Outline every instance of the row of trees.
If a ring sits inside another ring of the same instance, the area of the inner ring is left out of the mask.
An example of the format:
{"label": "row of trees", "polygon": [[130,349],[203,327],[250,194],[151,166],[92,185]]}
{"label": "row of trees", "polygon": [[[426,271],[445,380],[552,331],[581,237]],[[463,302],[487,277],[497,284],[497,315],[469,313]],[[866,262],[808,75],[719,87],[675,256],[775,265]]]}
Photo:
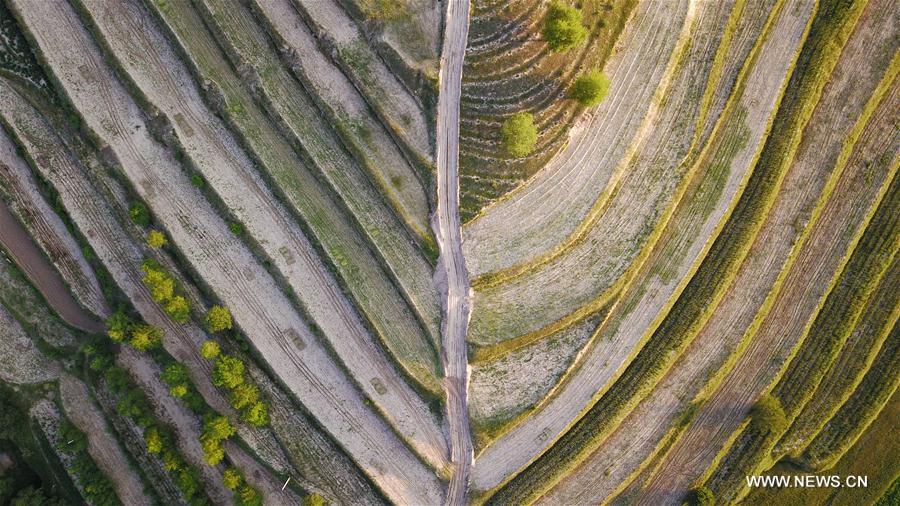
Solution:
{"label": "row of trees", "polygon": [[59,432],[60,439],[56,448],[61,452],[73,458],[67,470],[76,477],[78,483],[87,501],[96,506],[112,506],[121,504],[109,479],[97,466],[87,450],[87,439],[84,434],[67,419],[62,416]]}

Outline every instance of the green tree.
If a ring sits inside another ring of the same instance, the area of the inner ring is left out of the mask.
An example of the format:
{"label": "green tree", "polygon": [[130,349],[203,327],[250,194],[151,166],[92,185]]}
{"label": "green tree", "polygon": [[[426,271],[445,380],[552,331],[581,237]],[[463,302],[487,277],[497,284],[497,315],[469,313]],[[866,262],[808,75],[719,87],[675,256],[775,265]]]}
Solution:
{"label": "green tree", "polygon": [[150,268],[145,269],[145,276],[141,279],[150,290],[153,300],[161,304],[170,300],[174,295],[174,280],[163,271]]}
{"label": "green tree", "polygon": [[501,136],[502,142],[509,156],[516,158],[521,158],[530,154],[533,150],[538,137],[537,129],[534,123],[533,116],[529,113],[521,112],[512,116],[505,121],[501,129]]}
{"label": "green tree", "polygon": [[119,342],[123,341],[127,336],[131,329],[133,323],[123,311],[117,311],[106,320],[107,332],[108,336],[114,341]]}
{"label": "green tree", "polygon": [[204,436],[208,436],[221,441],[229,438],[235,434],[235,430],[226,416],[219,415],[209,417],[205,422],[203,432]]}
{"label": "green tree", "polygon": [[225,487],[231,490],[236,490],[241,484],[243,480],[241,473],[237,469],[233,467],[228,467],[223,473],[223,483]]}
{"label": "green tree", "polygon": [[219,344],[215,340],[209,339],[202,343],[200,352],[203,357],[208,360],[214,359],[220,355],[221,351]]}
{"label": "green tree", "polygon": [[145,431],[144,436],[147,450],[149,453],[156,454],[160,453],[164,448],[164,442],[162,437],[156,427],[150,427]]}
{"label": "green tree", "polygon": [[180,385],[175,385],[171,387],[169,391],[172,396],[176,398],[182,398],[186,396],[189,392],[189,387],[185,384],[178,384]]}
{"label": "green tree", "polygon": [[146,324],[136,325],[132,331],[129,343],[131,346],[140,351],[146,351],[150,349],[155,348],[161,345],[164,332],[160,329]]}
{"label": "green tree", "polygon": [[557,52],[567,51],[583,43],[587,37],[587,30],[582,21],[582,14],[580,10],[565,5],[560,2],[556,1],[549,6],[542,30],[542,36],[552,51]]}
{"label": "green tree", "polygon": [[594,70],[577,78],[570,91],[569,96],[584,106],[591,107],[600,103],[606,96],[608,92],[610,84],[609,80],[603,73],[598,70]]}
{"label": "green tree", "polygon": [[213,368],[213,383],[217,386],[233,389],[245,382],[244,374],[245,370],[244,364],[240,359],[227,355],[221,355],[216,361]]}
{"label": "green tree", "polygon": [[155,229],[151,229],[148,233],[146,240],[147,245],[152,248],[157,249],[165,247],[169,243],[164,233]]}
{"label": "green tree", "polygon": [[713,506],[714,502],[714,496],[711,490],[704,486],[703,486],[690,490],[686,499],[687,504],[691,506]]}
{"label": "green tree", "polygon": [[204,453],[204,460],[209,466],[214,466],[221,462],[224,457],[224,449],[220,440],[204,435],[201,438],[201,446]]}
{"label": "green tree", "polygon": [[776,434],[780,434],[787,430],[789,422],[779,400],[769,394],[765,394],[754,404],[750,410],[751,422],[756,428],[762,432],[767,432]]}
{"label": "green tree", "polygon": [[243,383],[234,388],[231,393],[231,404],[236,409],[242,409],[257,402],[259,397],[259,391],[257,387],[250,383]]}
{"label": "green tree", "polygon": [[230,311],[226,308],[218,305],[214,305],[208,311],[205,320],[207,328],[210,332],[218,332],[224,330],[231,329],[233,324]]}
{"label": "green tree", "polygon": [[160,377],[168,386],[173,386],[185,383],[189,381],[189,377],[187,369],[183,364],[176,362],[172,362],[166,365],[161,374]]}
{"label": "green tree", "polygon": [[262,506],[262,499],[260,493],[255,489],[246,483],[237,491],[236,503],[240,506]]}
{"label": "green tree", "polygon": [[190,318],[190,308],[186,299],[183,296],[179,295],[172,298],[165,306],[165,311],[175,322],[184,324],[188,322]]}
{"label": "green tree", "polygon": [[268,424],[269,422],[268,410],[266,404],[260,401],[257,401],[242,414],[242,418],[251,425],[258,427],[262,427]]}
{"label": "green tree", "polygon": [[150,222],[150,213],[146,205],[140,202],[133,202],[129,209],[129,216],[133,223],[139,226],[144,227],[148,226]]}

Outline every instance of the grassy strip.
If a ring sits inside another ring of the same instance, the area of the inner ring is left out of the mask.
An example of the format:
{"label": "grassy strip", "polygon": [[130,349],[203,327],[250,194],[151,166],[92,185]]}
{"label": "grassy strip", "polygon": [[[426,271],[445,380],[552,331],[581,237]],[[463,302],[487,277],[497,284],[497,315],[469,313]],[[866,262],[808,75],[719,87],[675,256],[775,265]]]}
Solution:
{"label": "grassy strip", "polygon": [[60,440],[57,446],[58,451],[69,456],[72,460],[67,469],[76,479],[85,499],[92,505],[99,506],[109,506],[122,504],[117,496],[111,481],[99,468],[87,450],[87,437],[61,413],[59,433]]}
{"label": "grassy strip", "polygon": [[796,457],[795,452],[801,451],[822,427],[849,397],[861,381],[883,345],[893,327],[900,317],[900,305],[895,296],[896,287],[900,285],[900,258],[897,258],[882,282],[877,294],[872,297],[876,302],[870,305],[853,334],[855,339],[841,350],[841,355],[833,362],[829,371],[819,384],[812,397],[795,418],[790,428],[782,437],[773,450],[773,458],[777,458],[785,454],[791,454]]}
{"label": "grassy strip", "polygon": [[895,325],[876,359],[855,391],[810,444],[796,462],[808,469],[821,470],[830,468],[848,451],[881,411],[900,383],[900,326]]}
{"label": "grassy strip", "polygon": [[[900,201],[895,194],[885,199],[863,235],[786,371],[770,394],[780,403],[787,421],[793,419],[814,392],[817,385],[862,314],[865,307],[896,252],[900,230],[900,216],[893,212]],[[738,438],[737,442],[722,459],[706,485],[719,499],[734,500],[743,489],[745,476],[758,474],[761,468],[771,466],[770,451],[789,426],[786,422],[782,427],[762,427],[751,423]]]}

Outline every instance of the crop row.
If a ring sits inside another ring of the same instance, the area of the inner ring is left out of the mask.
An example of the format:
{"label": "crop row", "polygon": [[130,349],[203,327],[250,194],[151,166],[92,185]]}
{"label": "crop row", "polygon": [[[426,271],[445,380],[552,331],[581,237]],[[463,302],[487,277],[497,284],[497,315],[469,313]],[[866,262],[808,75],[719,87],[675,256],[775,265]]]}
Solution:
{"label": "crop row", "polygon": [[[184,52],[184,59],[195,68],[196,78],[205,84],[208,102],[219,103],[218,113],[227,119],[267,175],[274,180],[273,186],[282,192],[287,203],[300,215],[301,221],[310,231],[308,237],[313,238],[341,279],[345,290],[354,301],[362,314],[395,357],[409,356],[412,351],[429,346],[428,341],[437,342],[437,323],[432,324],[427,338],[417,324],[415,316],[409,309],[363,238],[310,169],[305,155],[299,156],[269,121],[229,66],[226,58],[196,12],[187,3],[175,2],[156,11]],[[419,367],[408,361],[402,364],[417,380],[427,386],[434,385],[435,358]]]}
{"label": "crop row", "polygon": [[482,214],[464,227],[464,250],[470,275],[475,279],[487,273],[516,265],[545,254],[572,234],[598,199],[598,189],[607,186],[618,164],[626,152],[649,109],[653,96],[660,84],[686,20],[687,6],[681,3],[652,2],[636,6],[634,15],[621,36],[622,50],[610,59],[604,70],[611,82],[609,94],[596,110],[573,130],[569,144],[538,174],[516,190],[484,210]]}
{"label": "crop row", "polygon": [[[235,66],[246,70],[254,76],[267,107],[285,131],[296,139],[358,222],[362,232],[379,253],[402,293],[410,302],[415,313],[419,314],[427,329],[436,328],[439,320],[439,308],[435,289],[430,282],[431,267],[392,212],[384,203],[357,165],[338,143],[321,119],[315,105],[307,93],[294,78],[289,75],[275,54],[265,34],[246,9],[231,0],[208,0],[198,7],[202,16],[206,16]],[[332,251],[332,256],[348,256],[346,251]]]}
{"label": "crop row", "polygon": [[[666,79],[671,88],[660,99],[665,105],[653,111],[644,131],[638,133],[642,141],[627,153],[612,178],[606,200],[601,195],[599,208],[579,235],[569,238],[549,255],[539,257],[529,270],[499,285],[482,288],[477,293],[470,334],[474,343],[487,336],[492,340],[500,341],[516,336],[515,332],[533,332],[540,325],[559,320],[581,307],[596,305],[595,301],[607,297],[615,283],[640,257],[640,252],[648,248],[656,230],[666,224],[669,211],[693,172],[688,161],[693,159],[691,142],[692,134],[701,117],[699,96],[705,88],[718,38],[709,36],[709,44],[698,44],[679,54],[679,60],[672,64],[672,76]],[[727,18],[728,8],[700,10],[701,19],[707,22]],[[716,155],[730,158],[741,146],[737,142],[729,147],[734,153],[723,152]],[[740,136],[740,132],[722,132],[726,136]],[[709,25],[699,24],[697,30],[705,32]],[[515,324],[513,332],[503,324]]]}
{"label": "crop row", "polygon": [[[693,422],[680,437],[644,490],[646,500],[656,501],[685,494],[688,486],[702,474],[701,469],[711,465],[713,454],[709,449],[727,448],[754,401],[776,381],[819,310],[837,275],[843,268],[888,186],[892,171],[883,154],[895,148],[883,129],[892,119],[893,98],[875,102],[879,106],[861,132],[854,133],[837,159],[835,176],[827,183],[834,188],[829,199],[820,201],[812,211],[809,223],[802,227],[803,232],[795,243],[793,250],[744,336],[746,343],[728,371],[699,411]],[[689,461],[700,463],[693,472],[684,473],[684,462]],[[863,160],[880,160],[870,165]]]}
{"label": "crop row", "polygon": [[[729,202],[740,193],[746,171],[754,160],[743,160],[753,156],[755,142],[748,142],[749,132],[742,132],[748,119],[742,103],[755,99],[761,104],[753,115],[768,115],[771,110],[769,104],[777,100],[779,88],[766,81],[774,76],[784,76],[791,63],[791,51],[778,46],[785,43],[783,39],[769,36],[760,42],[762,48],[773,46],[786,57],[782,60],[758,60],[742,85],[733,106],[725,113],[724,126],[720,129],[712,146],[701,155],[695,175],[688,178],[690,183],[683,200],[686,204],[675,206],[662,237],[694,225],[693,241],[683,240],[677,243],[661,241],[663,245],[678,245],[675,249],[667,247],[665,252],[654,251],[637,273],[633,285],[628,287],[630,302],[620,298],[594,338],[598,342],[611,341],[613,352],[609,353],[610,346],[595,347],[586,353],[580,369],[568,379],[568,384],[537,414],[516,429],[525,434],[525,428],[552,425],[555,433],[563,434],[568,425],[580,415],[574,406],[588,408],[604,394],[603,388],[622,372],[640,348],[639,343],[649,338],[660,306],[665,304],[682,279],[691,277],[686,271],[694,271],[708,249],[697,237],[716,236],[730,209]],[[581,431],[569,431],[572,443],[557,442],[550,451],[507,486],[512,490],[519,489],[530,497],[563,475],[564,471],[553,463],[567,462],[567,467],[577,465],[601,439],[600,435],[588,428],[595,422],[605,423],[602,408],[595,408],[577,424],[585,428]],[[797,30],[797,20],[789,17],[773,27],[772,33]],[[552,414],[554,406],[569,406],[567,418]],[[658,266],[677,261],[681,264],[669,265],[670,275],[660,276]],[[739,162],[722,163],[737,154]],[[533,488],[527,475],[541,484]],[[620,387],[619,393],[630,392],[630,388]],[[577,432],[587,440],[574,439]],[[545,481],[545,470],[553,475]],[[615,402],[632,402],[627,397]],[[764,129],[765,121],[761,121],[760,129]]]}
{"label": "crop row", "polygon": [[[523,32],[503,36],[500,43],[493,43],[491,51],[467,50],[461,108],[461,174],[478,177],[463,179],[461,189],[461,212],[464,220],[468,221],[490,202],[511,190],[504,180],[517,184],[532,175],[564,145],[566,134],[583,108],[563,97],[575,73],[603,67],[635,4],[630,1],[619,1],[603,7],[597,5],[586,8],[586,22],[590,28],[588,42],[573,55],[550,53],[543,42],[534,41],[545,11],[544,7],[525,6],[525,21],[509,23],[505,28]],[[540,131],[537,147],[528,158],[508,160],[497,141],[500,124],[498,120],[522,109],[533,113]],[[470,33],[470,42],[479,38],[478,26],[494,29],[497,23],[475,23]]]}
{"label": "crop row", "polygon": [[[371,398],[389,421],[403,434],[410,435],[423,429],[412,420],[427,420],[430,415],[425,405],[406,384],[368,335],[350,306],[343,299],[339,289],[316,259],[316,252],[282,209],[275,205],[265,186],[255,175],[251,162],[236,146],[224,127],[202,104],[199,94],[191,89],[189,73],[167,49],[166,39],[159,33],[146,26],[142,29],[128,22],[147,15],[136,4],[125,2],[115,6],[130,13],[125,17],[94,17],[97,28],[117,59],[155,106],[169,117],[188,157],[231,209],[235,211],[256,241],[282,273],[305,307],[316,316],[315,320],[364,392]],[[84,0],[91,12],[110,11],[114,6],[100,1]],[[335,315],[343,316],[336,326],[329,319]],[[142,55],[141,65],[133,64],[138,54]]]}
{"label": "crop row", "polygon": [[[888,195],[883,201],[812,324],[790,363],[771,393],[773,399],[777,400],[787,421],[793,420],[815,391],[817,386],[858,321],[896,251],[900,229],[895,211],[897,203]],[[751,423],[737,439],[746,443],[733,445],[717,467],[707,484],[717,497],[729,501],[737,499],[744,486],[743,476],[759,474],[759,467],[769,464],[771,450],[789,426],[786,422],[782,427],[759,427]]]}
{"label": "crop row", "polygon": [[[99,256],[103,259],[118,282],[130,294],[129,298],[145,311],[149,320],[162,322],[169,336],[181,336],[168,342],[188,344],[191,351],[181,352],[180,356],[197,356],[197,347],[202,338],[190,337],[182,328],[166,324],[166,317],[154,316],[153,311],[162,312],[154,305],[145,305],[151,299],[139,282],[141,275],[139,268],[141,254],[135,251],[117,224],[110,220],[114,214],[99,201],[100,195],[93,188],[88,188],[82,172],[60,149],[58,140],[52,140],[52,135],[32,117],[23,106],[23,99],[9,95],[8,88],[4,94],[4,117],[19,129],[20,139],[25,139],[27,149],[48,162],[39,167],[49,170],[58,177],[52,178],[73,218],[85,230]],[[211,385],[208,379],[197,383],[201,386]],[[191,371],[196,372],[198,368],[192,367]]]}

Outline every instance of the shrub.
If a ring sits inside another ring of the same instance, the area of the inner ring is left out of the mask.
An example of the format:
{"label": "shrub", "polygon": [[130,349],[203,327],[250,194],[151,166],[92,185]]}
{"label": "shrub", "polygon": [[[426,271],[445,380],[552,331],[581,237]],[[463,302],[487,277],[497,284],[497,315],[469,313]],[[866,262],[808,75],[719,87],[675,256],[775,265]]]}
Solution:
{"label": "shrub", "polygon": [[304,496],[302,502],[303,506],[325,506],[327,503],[325,498],[318,494],[315,493]]}
{"label": "shrub", "polygon": [[703,486],[690,490],[686,499],[686,503],[690,506],[710,506],[714,505],[714,496],[711,490],[704,486]]}
{"label": "shrub", "polygon": [[203,342],[200,349],[201,354],[205,359],[210,360],[214,359],[220,355],[221,351],[219,344],[215,341],[210,339]]}
{"label": "shrub", "polygon": [[562,52],[573,48],[584,42],[587,37],[587,30],[582,21],[582,14],[580,10],[565,5],[559,2],[552,2],[549,8],[542,31],[542,36],[553,52]]}
{"label": "shrub", "polygon": [[231,404],[236,409],[242,409],[257,403],[259,396],[259,390],[255,385],[248,383],[243,383],[234,388],[231,393]]}
{"label": "shrub", "polygon": [[197,173],[193,173],[195,174],[192,174],[190,179],[192,185],[198,188],[203,188],[205,185],[205,181],[201,175]]}
{"label": "shrub", "polygon": [[257,427],[261,427],[267,425],[269,421],[267,406],[262,402],[258,401],[243,413],[242,418],[249,424]]}
{"label": "shrub", "polygon": [[176,483],[178,487],[182,492],[185,497],[190,498],[196,495],[200,492],[200,487],[196,469],[192,467],[185,467],[178,471]]}
{"label": "shrub", "polygon": [[114,341],[119,342],[123,341],[127,336],[133,324],[131,320],[121,311],[117,311],[106,320],[107,332],[108,336]]}
{"label": "shrub", "polygon": [[172,298],[165,306],[165,311],[175,322],[184,324],[188,322],[190,318],[190,307],[186,299],[182,296],[179,295]]}
{"label": "shrub", "polygon": [[151,427],[146,430],[144,435],[147,451],[152,454],[158,454],[164,449],[164,442],[162,437],[156,427]]}
{"label": "shrub", "polygon": [[231,329],[233,325],[232,318],[230,311],[226,308],[215,304],[208,312],[206,316],[205,321],[207,328],[210,332],[218,332],[224,330]]}
{"label": "shrub", "polygon": [[142,324],[135,327],[132,332],[129,344],[139,351],[145,351],[160,346],[162,342],[163,332],[161,329],[146,324]]}
{"label": "shrub", "polygon": [[236,490],[241,484],[243,480],[240,471],[232,467],[228,467],[223,473],[223,483],[225,487],[231,490]]}
{"label": "shrub", "polygon": [[217,386],[222,386],[233,389],[244,383],[244,364],[240,359],[227,355],[221,355],[217,360],[213,368],[213,383]]}
{"label": "shrub", "polygon": [[788,421],[780,402],[769,394],[764,394],[752,407],[750,411],[751,423],[757,427],[762,432],[770,432],[778,434],[783,433],[788,427]]}
{"label": "shrub", "polygon": [[230,222],[229,225],[229,229],[233,235],[238,236],[240,236],[243,232],[243,227],[240,223],[236,222]]}
{"label": "shrub", "polygon": [[235,430],[229,421],[227,417],[220,415],[210,417],[205,421],[204,426],[203,434],[218,440],[228,439],[235,434]]}
{"label": "shrub", "polygon": [[209,466],[214,466],[221,462],[224,457],[224,449],[220,441],[220,440],[205,435],[201,437],[201,444],[204,455],[204,460]]}
{"label": "shrub", "polygon": [[169,386],[173,386],[186,383],[189,379],[187,368],[183,365],[177,362],[173,362],[166,366],[160,376],[161,380]]}
{"label": "shrub", "polygon": [[182,467],[182,463],[180,457],[174,452],[165,448],[162,453],[162,460],[164,465],[164,469],[169,472],[176,471]]}
{"label": "shrub", "polygon": [[188,394],[189,390],[188,386],[185,384],[180,384],[171,387],[169,391],[172,396],[176,398],[183,398]]}
{"label": "shrub", "polygon": [[158,249],[163,247],[167,245],[168,241],[164,233],[155,229],[153,229],[148,232],[146,240],[147,245],[153,248]]}
{"label": "shrub", "polygon": [[139,226],[144,227],[148,226],[150,222],[150,214],[147,206],[140,202],[133,202],[129,209],[129,216],[133,223]]}
{"label": "shrub", "polygon": [[152,269],[145,269],[145,276],[141,279],[150,290],[151,296],[156,303],[164,303],[170,300],[174,295],[174,280],[169,277],[166,273],[160,270]]}
{"label": "shrub", "polygon": [[538,136],[536,126],[534,125],[533,116],[529,113],[521,112],[512,116],[505,121],[501,129],[501,136],[502,142],[509,156],[516,158],[524,157],[533,151]]}
{"label": "shrub", "polygon": [[598,70],[594,70],[577,78],[570,91],[570,98],[574,99],[584,106],[589,107],[599,104],[606,96],[608,92],[610,84],[609,80],[603,73]]}
{"label": "shrub", "polygon": [[237,493],[236,502],[239,506],[262,506],[262,500],[261,496],[257,490],[247,484],[244,484]]}

